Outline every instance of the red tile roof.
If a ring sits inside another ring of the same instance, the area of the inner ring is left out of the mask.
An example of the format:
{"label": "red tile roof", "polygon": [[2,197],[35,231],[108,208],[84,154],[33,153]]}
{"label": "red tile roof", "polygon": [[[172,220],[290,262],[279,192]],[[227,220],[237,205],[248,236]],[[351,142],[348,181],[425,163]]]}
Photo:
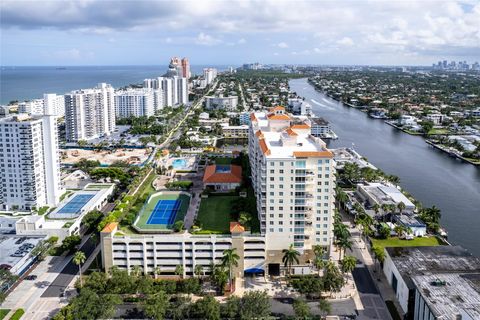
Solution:
{"label": "red tile roof", "polygon": [[288,128],[287,127],[286,132],[289,136],[296,136],[299,135],[290,128]]}
{"label": "red tile roof", "polygon": [[264,139],[260,139],[259,142],[259,144],[263,153],[266,155],[270,155],[271,153],[271,152],[268,147]]}
{"label": "red tile roof", "polygon": [[252,122],[257,121],[257,119],[254,113],[251,113],[250,115],[250,119]]}
{"label": "red tile roof", "polygon": [[233,233],[241,233],[245,231],[245,228],[238,222],[230,222],[230,232]]}
{"label": "red tile roof", "polygon": [[285,107],[281,106],[277,106],[275,107],[269,108],[269,112],[280,111],[278,110],[285,111]]}
{"label": "red tile roof", "polygon": [[296,125],[292,125],[291,128],[294,129],[310,129],[310,126],[306,124],[294,124]]}
{"label": "red tile roof", "polygon": [[285,114],[270,114],[267,116],[269,120],[291,120],[290,116],[289,116]]}
{"label": "red tile roof", "polygon": [[105,226],[101,232],[104,233],[110,233],[114,231],[118,227],[118,223],[116,222],[111,222],[109,223]]}
{"label": "red tile roof", "polygon": [[230,172],[216,172],[216,165],[211,165],[206,167],[205,172],[203,179],[203,183],[241,183],[242,179],[242,170],[241,166],[235,165],[230,165]]}

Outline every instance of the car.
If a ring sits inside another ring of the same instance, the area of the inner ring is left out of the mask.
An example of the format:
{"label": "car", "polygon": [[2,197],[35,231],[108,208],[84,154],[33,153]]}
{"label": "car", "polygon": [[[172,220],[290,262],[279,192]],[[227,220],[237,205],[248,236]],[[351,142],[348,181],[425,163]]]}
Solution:
{"label": "car", "polygon": [[9,270],[13,267],[11,265],[7,264],[1,264],[0,267],[0,269],[5,270]]}
{"label": "car", "polygon": [[25,277],[25,280],[36,280],[38,276],[36,275],[29,275]]}

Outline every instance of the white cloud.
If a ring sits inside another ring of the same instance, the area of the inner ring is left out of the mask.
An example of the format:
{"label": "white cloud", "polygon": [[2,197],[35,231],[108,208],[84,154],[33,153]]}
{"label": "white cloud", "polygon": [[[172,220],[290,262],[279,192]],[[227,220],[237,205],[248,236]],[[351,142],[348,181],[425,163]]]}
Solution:
{"label": "white cloud", "polygon": [[199,45],[210,46],[212,46],[221,43],[221,40],[214,37],[204,33],[202,32],[198,34],[198,35],[195,39],[195,43]]}
{"label": "white cloud", "polygon": [[354,45],[354,41],[349,37],[344,37],[341,39],[336,41],[337,44],[343,46],[352,46]]}
{"label": "white cloud", "polygon": [[247,42],[246,39],[242,38],[238,40],[237,43],[238,44],[245,44]]}
{"label": "white cloud", "polygon": [[277,44],[278,47],[284,49],[289,47],[289,45],[285,42],[281,42]]}

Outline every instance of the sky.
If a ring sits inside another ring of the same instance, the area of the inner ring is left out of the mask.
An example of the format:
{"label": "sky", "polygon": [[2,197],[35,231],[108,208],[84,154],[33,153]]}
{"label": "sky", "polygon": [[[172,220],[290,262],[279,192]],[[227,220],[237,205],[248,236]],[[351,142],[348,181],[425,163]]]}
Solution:
{"label": "sky", "polygon": [[73,1],[63,0],[47,1],[1,0],[0,5],[0,66],[93,65],[166,65],[172,56],[189,57],[191,64],[239,65],[250,62],[270,64],[397,65],[430,65],[439,60],[480,61],[480,0],[373,0],[335,1],[271,0],[257,1],[217,0],[175,1],[79,0]]}

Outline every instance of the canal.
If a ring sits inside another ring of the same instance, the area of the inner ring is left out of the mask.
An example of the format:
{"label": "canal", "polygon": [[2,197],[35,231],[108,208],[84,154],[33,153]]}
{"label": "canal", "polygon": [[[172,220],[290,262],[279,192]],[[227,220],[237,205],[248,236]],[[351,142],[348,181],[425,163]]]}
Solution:
{"label": "canal", "polygon": [[352,147],[372,163],[387,173],[399,176],[402,186],[425,206],[435,205],[441,209],[442,213],[441,225],[449,232],[449,241],[453,244],[461,245],[471,251],[475,256],[480,256],[480,168],[469,164],[463,163],[431,147],[424,142],[423,138],[409,135],[398,130],[386,124],[381,120],[377,120],[370,118],[363,112],[346,106],[317,91],[304,79],[296,79],[289,82],[290,88],[312,105],[312,109],[316,116],[323,117],[331,123],[333,129],[340,139],[329,142],[329,147]]}

